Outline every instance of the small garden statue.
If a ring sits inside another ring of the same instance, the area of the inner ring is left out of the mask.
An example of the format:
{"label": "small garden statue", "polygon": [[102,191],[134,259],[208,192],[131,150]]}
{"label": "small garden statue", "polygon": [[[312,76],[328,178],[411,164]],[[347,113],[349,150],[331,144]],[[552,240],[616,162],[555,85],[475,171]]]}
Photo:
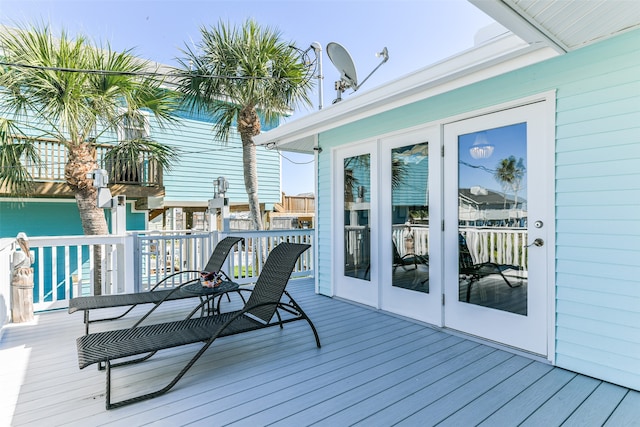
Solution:
{"label": "small garden statue", "polygon": [[34,260],[29,248],[28,238],[25,233],[21,232],[16,237],[17,243],[22,251],[15,251],[13,255],[13,266],[11,286],[12,288],[12,321],[15,323],[27,322],[33,320],[33,269],[31,266]]}

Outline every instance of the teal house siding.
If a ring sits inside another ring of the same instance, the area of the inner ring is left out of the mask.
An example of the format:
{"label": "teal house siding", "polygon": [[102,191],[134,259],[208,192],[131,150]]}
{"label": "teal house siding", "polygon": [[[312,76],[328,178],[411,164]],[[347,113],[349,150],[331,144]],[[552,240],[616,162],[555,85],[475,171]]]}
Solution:
{"label": "teal house siding", "polygon": [[[56,200],[40,201],[33,199],[16,202],[0,201],[0,237],[15,238],[19,232],[23,232],[30,236],[56,236],[83,235],[79,212],[75,200]],[[54,292],[57,300],[72,297],[72,295],[65,295],[66,268],[65,261],[69,262],[68,268],[72,275],[82,268],[84,277],[89,276],[89,255],[88,248],[84,248],[79,266],[77,254],[78,247],[72,246],[67,248],[69,252],[69,258],[65,258],[65,247],[56,248],[57,272],[56,280],[53,280],[50,260],[53,255],[51,248],[44,248],[42,255],[48,261],[42,262],[46,269],[43,273],[42,289],[44,294],[40,296],[40,288],[36,286],[34,290],[34,300],[42,302],[54,300]],[[127,230],[144,230],[146,225],[146,215],[142,213],[131,212],[131,203],[128,203],[126,216]],[[40,251],[35,251],[34,274],[38,277],[40,273],[39,268]],[[111,215],[107,214],[106,218],[110,228]]]}
{"label": "teal house siding", "polygon": [[[196,120],[192,118],[181,118],[177,124],[163,129],[153,125],[150,137],[164,144],[178,148],[180,157],[170,170],[164,170],[165,202],[200,202],[206,205],[207,200],[213,198],[213,180],[223,175],[229,182],[228,197],[232,203],[248,203],[244,183],[241,140],[236,131],[232,132],[228,142],[222,142],[216,139],[212,128],[213,124],[209,121]],[[280,182],[280,157],[278,152],[264,147],[257,147],[259,195],[260,202],[272,204],[281,201]]]}
{"label": "teal house siding", "polygon": [[405,164],[403,168],[403,173],[404,185],[397,189],[394,189],[392,203],[395,206],[426,206],[428,202],[428,167],[424,166],[428,161],[425,157],[423,164],[409,163]]}
{"label": "teal house siding", "polygon": [[640,169],[640,34],[636,31],[575,53],[573,73],[565,72],[572,77],[558,88],[556,143],[556,216],[557,224],[556,271],[557,307],[556,330],[556,363],[560,366],[640,390],[640,245]]}
{"label": "teal house siding", "polygon": [[[32,199],[20,201],[4,201],[0,198],[0,237],[14,237],[20,232],[24,232],[29,236],[51,236],[84,235],[77,206],[75,200],[42,200]],[[131,203],[127,203],[126,221],[128,230],[144,230],[146,225],[146,215],[142,212],[132,212]],[[105,210],[107,221],[110,227],[110,213]]]}
{"label": "teal house siding", "polygon": [[[149,129],[151,138],[163,144],[177,149],[179,156],[170,169],[163,170],[164,202],[171,206],[192,205],[207,206],[207,201],[213,197],[213,180],[223,175],[230,182],[227,196],[232,204],[246,204],[248,200],[244,184],[242,153],[242,146],[239,136],[233,130],[227,143],[218,142],[214,134],[212,120],[179,112],[174,123],[160,126],[153,116],[149,117]],[[14,237],[20,230],[32,236],[51,235],[83,235],[80,219],[74,199],[26,199],[24,203],[8,201],[0,197],[0,237]],[[257,147],[259,199],[268,209],[281,200],[280,170],[281,166],[279,152],[262,147]],[[144,211],[133,212],[130,201],[127,205],[127,230],[146,230],[146,215]],[[119,141],[115,131],[101,133],[97,141],[102,144],[115,144]],[[61,181],[64,176],[64,164],[58,164],[50,156],[44,159],[48,168],[55,168]],[[26,118],[33,123],[37,122],[37,118],[31,115]],[[265,123],[263,127],[267,130],[273,124]],[[110,222],[110,214],[106,211],[107,222]]]}
{"label": "teal house siding", "polygon": [[50,202],[40,201],[8,202],[0,200],[0,237],[14,237],[20,232],[24,232],[29,236],[81,235],[83,234],[79,213],[75,200]]}
{"label": "teal house siding", "polygon": [[640,31],[633,31],[530,66],[357,121],[319,134],[318,189],[319,276],[318,283],[320,293],[331,294],[331,173],[342,173],[331,169],[332,148],[351,142],[372,140],[384,134],[432,122],[445,122],[450,117],[548,91],[556,91],[555,194],[548,196],[556,210],[555,321],[555,362],[558,366],[640,390],[640,221]]}

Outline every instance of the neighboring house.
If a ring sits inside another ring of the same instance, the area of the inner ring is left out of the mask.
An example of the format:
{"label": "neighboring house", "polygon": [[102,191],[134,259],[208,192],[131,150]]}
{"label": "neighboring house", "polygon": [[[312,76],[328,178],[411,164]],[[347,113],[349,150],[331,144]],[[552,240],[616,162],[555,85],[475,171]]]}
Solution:
{"label": "neighboring house", "polygon": [[289,196],[282,192],[282,200],[278,203],[274,205],[273,211],[268,213],[269,230],[270,229],[313,228],[313,220],[315,212],[315,197],[312,193]]}
{"label": "neighboring house", "polygon": [[[246,207],[248,200],[244,185],[241,140],[233,131],[227,144],[215,139],[212,119],[181,112],[176,115],[179,120],[176,124],[161,128],[152,116],[144,128],[123,128],[111,135],[105,135],[100,138],[101,145],[97,153],[98,160],[102,159],[112,144],[133,132],[140,136],[147,136],[163,144],[177,147],[180,151],[179,159],[170,170],[163,170],[147,159],[141,159],[138,169],[131,171],[121,171],[116,174],[108,165],[101,161],[102,167],[109,172],[109,187],[112,195],[125,195],[127,202],[127,230],[149,230],[149,221],[155,219],[157,229],[210,228],[205,213],[209,201],[214,195],[213,181],[222,176],[228,180],[229,186],[226,196],[232,209]],[[74,235],[83,234],[79,215],[73,195],[64,182],[64,166],[67,154],[65,149],[54,140],[39,140],[38,144],[44,164],[29,170],[36,180],[36,190],[32,196],[22,199],[13,198],[0,186],[0,237],[14,237],[21,231],[33,236],[52,235]],[[275,203],[280,202],[281,188],[280,181],[280,157],[277,151],[258,146],[257,154],[259,189],[259,198],[266,211],[271,210]],[[111,215],[107,212],[108,221]]]}
{"label": "neighboring house", "polygon": [[[317,210],[317,291],[395,313],[510,348],[561,367],[640,390],[640,194],[640,2],[561,2],[506,0],[471,0],[511,31],[477,44],[474,48],[373,90],[345,97],[342,101],[256,137],[258,144],[276,143],[281,150],[316,152]],[[401,204],[427,215],[429,227],[422,227],[428,239],[428,270],[415,287],[396,285],[397,261],[391,241],[398,245],[396,229],[406,216],[394,214],[396,194],[407,182],[394,183],[393,153],[413,150],[426,151],[426,188],[415,192],[415,203],[404,199]],[[469,197],[474,186],[509,195],[508,208],[518,208],[520,221],[513,227],[481,227],[461,221],[461,194]],[[475,262],[492,262],[510,268],[508,280],[493,280],[490,274],[475,279],[463,273],[469,251]],[[360,205],[355,210],[346,166],[353,158],[364,158],[360,172],[369,176]],[[523,161],[520,175],[505,172],[497,179],[499,167],[510,156]],[[491,149],[475,143],[483,134]],[[519,308],[507,306],[512,298]]]}
{"label": "neighboring house", "polygon": [[458,219],[461,225],[478,226],[526,226],[526,207],[522,206],[527,202],[520,197],[516,203],[514,197],[502,194],[482,187],[477,186],[469,188],[459,188],[459,208]]}

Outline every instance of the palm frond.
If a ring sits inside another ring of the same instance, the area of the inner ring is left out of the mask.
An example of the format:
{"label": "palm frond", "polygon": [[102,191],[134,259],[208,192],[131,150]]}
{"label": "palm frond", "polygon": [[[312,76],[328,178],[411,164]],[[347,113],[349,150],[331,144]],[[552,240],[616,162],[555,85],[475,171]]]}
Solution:
{"label": "palm frond", "polygon": [[33,178],[26,166],[39,167],[40,163],[40,159],[32,138],[27,137],[23,135],[15,123],[9,120],[0,117],[0,186],[4,187],[10,193],[20,197],[28,195],[33,191]]}
{"label": "palm frond", "polygon": [[120,143],[109,150],[105,157],[105,161],[114,171],[129,170],[137,169],[142,159],[156,162],[164,168],[170,169],[172,165],[179,156],[179,150],[175,148],[147,139],[131,139]]}
{"label": "palm frond", "polygon": [[[212,113],[218,112],[223,109],[217,105],[222,102],[241,106],[236,110],[237,114],[245,107],[256,108],[267,121],[281,117],[297,105],[311,105],[308,94],[313,85],[308,66],[292,43],[282,42],[282,35],[277,29],[259,26],[255,20],[249,19],[241,26],[236,26],[220,21],[216,27],[201,27],[201,41],[193,47],[186,46],[182,51],[185,57],[177,59],[182,69],[175,72],[179,91],[185,95],[184,104],[195,109]],[[225,119],[216,126],[231,126],[235,122],[228,120],[227,113],[213,117],[217,120]]]}
{"label": "palm frond", "polygon": [[[114,52],[109,45],[96,45],[80,34],[72,38],[63,30],[60,35],[54,36],[46,24],[0,33],[0,44],[7,62],[15,64],[0,72],[0,86],[3,106],[14,115],[22,114],[24,118],[32,119],[36,117],[47,125],[39,127],[48,132],[48,136],[64,142],[81,144],[99,124],[107,128],[113,128],[122,108],[133,110],[144,109],[154,114],[160,126],[174,122],[173,113],[177,106],[174,95],[161,88],[161,81],[140,74],[153,68],[150,63],[135,57],[131,51]],[[86,70],[101,70],[105,72],[86,72]]]}

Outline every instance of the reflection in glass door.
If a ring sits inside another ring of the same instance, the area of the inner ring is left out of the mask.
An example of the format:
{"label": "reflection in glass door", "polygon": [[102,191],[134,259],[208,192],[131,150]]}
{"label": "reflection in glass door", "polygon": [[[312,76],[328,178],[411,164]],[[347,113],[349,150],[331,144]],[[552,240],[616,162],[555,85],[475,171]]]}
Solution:
{"label": "reflection in glass door", "polygon": [[392,149],[391,161],[392,215],[392,286],[418,292],[429,293],[429,213],[428,190],[428,143],[421,143]]}
{"label": "reflection in glass door", "polygon": [[350,277],[366,280],[370,280],[371,267],[370,222],[370,197],[371,193],[370,176],[370,154],[364,154],[357,156],[349,157],[344,159],[344,275]]}
{"label": "reflection in glass door", "polygon": [[439,141],[439,127],[431,126],[389,136],[381,140],[380,201],[381,208],[379,249],[380,253],[380,290],[381,306],[383,310],[442,327],[442,258],[440,248],[442,244],[442,205],[439,201],[442,168],[439,143],[432,141]]}
{"label": "reflection in glass door", "polygon": [[445,326],[541,355],[548,355],[548,320],[549,292],[548,269],[551,246],[546,244],[551,230],[553,182],[548,170],[552,155],[553,137],[546,123],[547,103],[539,102],[454,122],[444,126],[444,198],[445,220],[444,234],[445,266]]}
{"label": "reflection in glass door", "polygon": [[459,210],[458,214],[459,264],[459,301],[527,316],[527,287],[527,227],[528,223],[527,206],[527,123],[519,123],[458,136],[459,169],[458,174]]}
{"label": "reflection in glass door", "polygon": [[378,200],[378,183],[377,146],[375,141],[357,144],[335,150],[332,163],[335,170],[333,185],[333,193],[335,197],[335,209],[333,209],[333,250],[331,254],[333,264],[337,267],[331,270],[335,295],[350,300],[374,307],[379,308],[379,293],[378,289],[380,269],[378,263],[379,256],[377,243],[379,235],[377,224],[379,216],[377,212]]}

